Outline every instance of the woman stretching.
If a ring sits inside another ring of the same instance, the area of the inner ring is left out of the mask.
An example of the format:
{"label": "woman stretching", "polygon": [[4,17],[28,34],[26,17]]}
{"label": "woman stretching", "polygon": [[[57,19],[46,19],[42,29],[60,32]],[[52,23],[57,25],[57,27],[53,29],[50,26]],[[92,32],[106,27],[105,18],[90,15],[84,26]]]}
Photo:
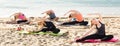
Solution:
{"label": "woman stretching", "polygon": [[[64,22],[64,23],[62,23],[61,25],[75,25],[75,24],[79,24],[79,25],[87,25],[88,23],[87,21],[84,21],[84,19],[83,17],[79,11],[76,11],[76,10],[71,10],[66,13],[65,15],[67,14],[69,14],[69,19],[71,17],[73,18],[71,20],[74,19],[74,21]],[[70,14],[69,13],[70,13]]]}
{"label": "woman stretching", "polygon": [[17,24],[24,23],[28,21],[24,14],[19,12],[14,14],[13,13],[14,19],[14,21],[18,22],[17,23]]}
{"label": "woman stretching", "polygon": [[42,20],[38,22],[38,28],[41,29],[37,32],[43,31],[41,32],[44,32],[50,31],[56,34],[60,32],[60,29],[56,28],[56,27],[52,22],[48,21],[46,21]]}
{"label": "woman stretching", "polygon": [[[42,18],[46,18],[52,21],[58,21],[59,18],[57,17],[56,16],[54,11],[53,10],[49,10],[42,13],[42,14],[46,13],[47,15]],[[46,17],[49,16],[49,18]]]}
{"label": "woman stretching", "polygon": [[[73,42],[82,42],[89,39],[100,39],[100,41],[104,41],[111,40],[113,37],[113,35],[106,35],[105,32],[105,24],[102,23],[102,19],[101,15],[99,15],[99,19],[95,19],[91,20],[91,26],[92,26],[89,32],[87,32],[84,36],[83,38],[82,36],[82,38],[75,41]],[[88,35],[91,31],[92,33],[92,31],[94,28],[97,29],[96,33],[89,35]]]}

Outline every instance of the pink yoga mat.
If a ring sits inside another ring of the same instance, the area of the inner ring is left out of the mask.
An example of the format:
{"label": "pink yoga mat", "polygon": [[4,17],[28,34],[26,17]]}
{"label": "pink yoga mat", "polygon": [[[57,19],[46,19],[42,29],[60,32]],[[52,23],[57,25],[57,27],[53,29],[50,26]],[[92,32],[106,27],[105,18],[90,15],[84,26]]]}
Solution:
{"label": "pink yoga mat", "polygon": [[[85,42],[95,43],[100,42],[117,42],[118,40],[119,39],[115,37],[110,40],[106,41],[100,41],[97,39],[89,39],[82,42]],[[76,38],[76,40],[78,39],[80,38]]]}

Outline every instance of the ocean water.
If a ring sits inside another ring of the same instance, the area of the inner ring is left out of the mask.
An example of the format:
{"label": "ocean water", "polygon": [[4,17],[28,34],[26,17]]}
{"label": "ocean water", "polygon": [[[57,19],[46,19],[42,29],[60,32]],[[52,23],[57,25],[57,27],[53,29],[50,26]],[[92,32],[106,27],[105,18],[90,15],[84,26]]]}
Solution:
{"label": "ocean water", "polygon": [[63,16],[64,16],[65,13],[70,10],[77,10],[82,14],[84,15],[82,16],[85,16],[90,13],[99,13],[103,15],[120,15],[120,1],[118,0],[75,0],[77,1],[73,0],[0,0],[0,17],[8,17],[14,13],[16,12],[20,12],[24,13],[27,17],[33,16],[35,17],[39,17],[43,16],[41,13],[47,10],[51,9],[55,11],[56,15],[60,17]]}

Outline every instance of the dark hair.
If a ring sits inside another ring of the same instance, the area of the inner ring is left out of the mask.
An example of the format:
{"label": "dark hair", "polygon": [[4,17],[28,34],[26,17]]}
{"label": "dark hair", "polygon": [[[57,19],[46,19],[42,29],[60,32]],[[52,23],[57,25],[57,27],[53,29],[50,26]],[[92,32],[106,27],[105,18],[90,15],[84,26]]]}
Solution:
{"label": "dark hair", "polygon": [[71,18],[72,17],[70,13],[69,18]]}

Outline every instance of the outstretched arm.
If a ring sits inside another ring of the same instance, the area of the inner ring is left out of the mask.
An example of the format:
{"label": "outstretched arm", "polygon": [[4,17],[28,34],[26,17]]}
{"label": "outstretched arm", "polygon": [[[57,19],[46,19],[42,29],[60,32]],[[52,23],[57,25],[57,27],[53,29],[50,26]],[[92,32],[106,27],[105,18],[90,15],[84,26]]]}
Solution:
{"label": "outstretched arm", "polygon": [[[81,37],[80,38],[80,39],[87,36],[87,35],[93,31],[94,27],[93,25],[90,29],[91,30],[87,32]],[[75,40],[71,41],[69,42],[72,43],[76,42],[76,40]]]}
{"label": "outstretched arm", "polygon": [[99,22],[100,21],[102,21],[102,17],[100,13],[92,13],[87,15],[98,15]]}
{"label": "outstretched arm", "polygon": [[91,33],[93,31],[94,27],[95,26],[92,26],[89,31],[88,31],[84,34],[83,35],[81,38],[85,37]]}
{"label": "outstretched arm", "polygon": [[42,14],[46,13],[53,12],[53,10],[49,10],[42,13]]}
{"label": "outstretched arm", "polygon": [[47,14],[49,11],[46,11],[42,13],[41,14],[47,13],[43,16],[43,18],[45,18],[47,17]]}
{"label": "outstretched arm", "polygon": [[44,11],[46,12],[42,12],[41,14],[47,13],[49,11]]}
{"label": "outstretched arm", "polygon": [[69,11],[65,13],[64,16],[68,14],[70,11]]}
{"label": "outstretched arm", "polygon": [[66,13],[63,15],[66,15],[71,12],[76,12],[76,10],[71,10]]}
{"label": "outstretched arm", "polygon": [[16,14],[11,14],[13,15],[9,15],[11,16],[9,17],[16,16]]}
{"label": "outstretched arm", "polygon": [[99,20],[102,21],[102,17],[101,14],[97,14],[99,15]]}

